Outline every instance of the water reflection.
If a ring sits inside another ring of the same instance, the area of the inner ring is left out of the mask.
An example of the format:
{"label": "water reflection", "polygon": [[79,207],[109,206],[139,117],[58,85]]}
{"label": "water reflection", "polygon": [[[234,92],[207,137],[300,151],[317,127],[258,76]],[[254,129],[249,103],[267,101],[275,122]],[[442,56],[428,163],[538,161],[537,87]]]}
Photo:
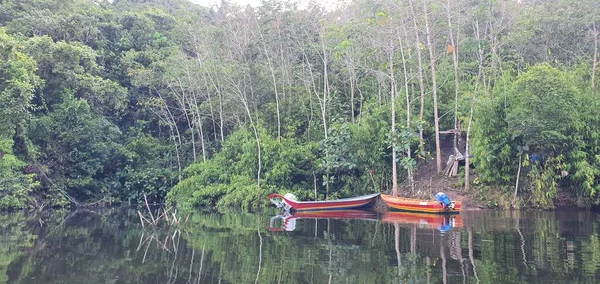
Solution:
{"label": "water reflection", "polygon": [[388,223],[397,224],[402,226],[413,225],[417,225],[418,227],[436,229],[440,232],[446,232],[456,227],[462,227],[462,219],[460,215],[456,214],[449,215],[447,214],[434,214],[392,211],[379,214],[372,211],[360,210],[327,210],[325,211],[302,211],[292,213],[285,211],[281,214],[271,217],[269,224],[269,231],[294,231],[296,228],[296,220],[301,219],[344,219],[348,220],[352,219],[365,220],[380,220],[384,223]]}
{"label": "water reflection", "polygon": [[352,219],[365,220],[378,220],[378,214],[372,211],[360,210],[326,210],[322,211],[302,211],[291,213],[289,211],[285,211],[281,214],[271,217],[269,224],[269,231],[294,231],[296,228],[296,219],[343,219],[348,220]]}
{"label": "water reflection", "polygon": [[446,214],[431,214],[423,213],[401,212],[390,211],[385,213],[382,219],[381,219],[383,223],[391,223],[405,226],[416,225],[416,227],[424,228],[435,229],[443,233],[449,231],[453,228],[458,228],[462,227],[462,219],[460,215],[454,214],[450,215]]}
{"label": "water reflection", "polygon": [[[399,283],[597,283],[600,278],[600,215],[585,211],[559,212],[530,212],[466,211],[451,218],[402,214],[397,212],[381,215],[346,212],[344,216],[305,214],[281,216],[272,221],[273,212],[262,214],[191,214],[186,226],[175,228],[141,227],[136,209],[119,209],[88,210],[32,216],[24,213],[0,215],[0,283]],[[269,231],[269,227],[283,229],[283,232]],[[439,230],[446,225],[452,225],[452,230]],[[284,230],[293,220],[293,230]]]}

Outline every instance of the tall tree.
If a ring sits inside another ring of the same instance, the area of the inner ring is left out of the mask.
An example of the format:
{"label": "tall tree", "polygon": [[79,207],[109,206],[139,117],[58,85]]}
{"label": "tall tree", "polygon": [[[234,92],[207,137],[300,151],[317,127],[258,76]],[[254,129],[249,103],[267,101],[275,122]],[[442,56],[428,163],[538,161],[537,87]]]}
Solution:
{"label": "tall tree", "polygon": [[[449,50],[447,51],[451,53],[453,63],[455,100],[454,101],[454,128],[458,133],[454,134],[453,144],[454,148],[453,150],[455,158],[457,156],[456,149],[458,149],[458,138],[460,134],[459,130],[458,119],[458,107],[459,85],[459,75],[458,52],[458,47],[457,43],[459,38],[460,26],[457,27],[456,42],[454,36],[454,32],[453,28],[452,23],[450,0],[447,0],[446,6],[447,22],[448,26],[449,42]],[[459,20],[456,21],[459,22]]]}
{"label": "tall tree", "polygon": [[[420,41],[418,25],[417,24],[417,15],[413,4],[413,0],[409,0],[409,2],[412,18],[414,32],[415,38],[415,48],[417,55],[417,63],[418,77],[420,96],[420,103],[419,120],[423,121],[424,110],[425,102],[425,88],[423,78],[423,67],[421,50],[423,45]],[[420,142],[422,148],[424,143],[423,131],[421,128],[419,132]]]}
{"label": "tall tree", "polygon": [[430,65],[431,71],[432,85],[433,101],[434,123],[435,133],[436,155],[436,163],[437,171],[439,174],[442,170],[442,164],[441,155],[439,127],[438,103],[437,88],[436,59],[434,55],[434,46],[431,39],[431,34],[429,26],[429,19],[428,15],[427,2],[423,0],[423,11],[425,23],[426,33],[427,45],[429,52]]}

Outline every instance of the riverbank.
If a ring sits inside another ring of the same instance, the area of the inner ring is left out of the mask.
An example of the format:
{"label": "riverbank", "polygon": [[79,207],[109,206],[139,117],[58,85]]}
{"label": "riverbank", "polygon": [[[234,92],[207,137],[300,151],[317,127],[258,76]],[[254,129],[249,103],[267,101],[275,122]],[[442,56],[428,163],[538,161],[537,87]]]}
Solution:
{"label": "riverbank", "polygon": [[[469,191],[465,191],[464,176],[464,165],[460,166],[458,177],[449,177],[443,174],[438,174],[435,159],[431,158],[420,163],[418,169],[414,174],[415,187],[413,192],[406,181],[400,185],[399,191],[400,195],[412,198],[431,199],[437,192],[444,192],[453,200],[461,200],[463,210],[500,209],[508,210],[515,209],[540,209],[531,205],[531,203],[521,197],[515,202],[513,192],[514,188],[509,191],[504,190],[490,186],[477,184],[472,181],[477,181],[477,169],[471,169],[471,187]],[[589,208],[590,204],[586,204],[570,193],[565,191],[559,191],[554,201],[554,209],[579,208]],[[453,152],[453,140],[447,137],[441,143],[442,160],[446,161]],[[464,146],[459,139],[459,149],[464,149]],[[524,190],[522,184],[520,190]]]}

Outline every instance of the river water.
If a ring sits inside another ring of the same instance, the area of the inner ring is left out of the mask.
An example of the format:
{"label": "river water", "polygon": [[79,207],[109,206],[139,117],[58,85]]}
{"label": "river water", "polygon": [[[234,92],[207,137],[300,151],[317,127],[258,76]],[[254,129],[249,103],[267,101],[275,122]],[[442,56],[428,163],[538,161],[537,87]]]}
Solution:
{"label": "river water", "polygon": [[158,226],[142,226],[136,209],[126,208],[32,214],[14,213],[0,215],[0,283],[600,283],[600,214],[587,211],[528,212],[484,211],[464,211],[459,215],[448,218],[432,215],[396,213],[381,215],[363,211],[282,215],[277,210],[259,214],[241,213],[213,214],[197,212],[186,214],[179,213],[180,223],[171,226],[163,219]]}

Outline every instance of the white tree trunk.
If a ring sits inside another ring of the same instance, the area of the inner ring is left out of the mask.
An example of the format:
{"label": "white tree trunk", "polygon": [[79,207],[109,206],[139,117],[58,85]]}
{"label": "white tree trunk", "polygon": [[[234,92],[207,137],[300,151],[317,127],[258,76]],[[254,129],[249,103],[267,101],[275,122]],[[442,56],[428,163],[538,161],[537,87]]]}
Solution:
{"label": "white tree trunk", "polygon": [[433,98],[434,116],[435,139],[436,147],[436,163],[437,173],[439,174],[442,170],[441,148],[440,145],[439,122],[438,108],[437,91],[436,61],[434,55],[434,47],[431,41],[430,29],[429,28],[428,13],[426,1],[423,1],[424,17],[425,21],[426,33],[427,44],[429,52],[432,83]]}
{"label": "white tree trunk", "polygon": [[[406,102],[406,127],[412,130],[411,123],[411,109],[409,88],[408,84],[409,80],[408,75],[404,50],[403,41],[398,31],[398,39],[400,47],[404,77],[404,83]],[[409,167],[407,170],[407,176],[410,188],[411,188],[411,192],[415,192],[415,186],[413,173],[413,169]],[[410,143],[406,151],[407,158],[412,159],[412,153]]]}
{"label": "white tree trunk", "polygon": [[[418,78],[420,93],[420,97],[421,101],[419,115],[419,120],[423,122],[424,111],[425,97],[425,93],[423,77],[423,68],[421,50],[421,44],[419,38],[419,34],[416,16],[413,5],[413,0],[409,0],[409,3],[411,11],[414,29],[415,37],[415,47],[417,54],[417,58],[418,66],[417,64],[418,72]],[[424,146],[423,130],[419,129],[420,147]]]}
{"label": "white tree trunk", "polygon": [[[461,28],[458,28],[457,37],[457,42],[454,41],[454,37],[452,25],[451,15],[450,0],[447,0],[447,13],[448,29],[450,41],[450,44],[452,48],[452,55],[454,71],[455,96],[454,113],[454,129],[457,130],[459,129],[458,120],[458,105],[459,83],[459,76],[458,53],[458,34]],[[454,133],[454,144],[453,142],[454,149],[458,149],[458,137],[461,132]],[[458,153],[454,153],[455,157]]]}
{"label": "white tree trunk", "polygon": [[592,77],[592,88],[595,88],[596,76],[596,72],[598,65],[598,38],[599,32],[598,32],[596,23],[595,22],[593,26],[594,42],[594,51],[593,58]]}

